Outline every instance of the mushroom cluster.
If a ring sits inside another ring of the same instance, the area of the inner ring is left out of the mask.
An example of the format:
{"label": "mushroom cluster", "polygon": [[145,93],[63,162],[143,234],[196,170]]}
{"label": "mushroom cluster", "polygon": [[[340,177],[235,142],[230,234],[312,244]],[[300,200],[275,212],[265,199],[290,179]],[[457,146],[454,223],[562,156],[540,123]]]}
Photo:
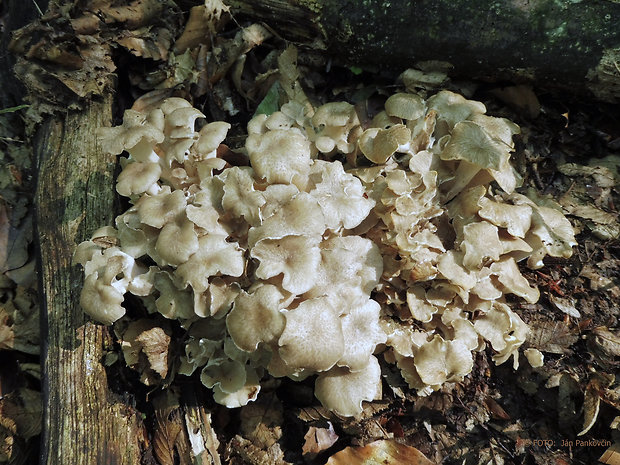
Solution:
{"label": "mushroom cluster", "polygon": [[315,395],[326,408],[345,416],[357,415],[365,401],[381,398],[381,371],[376,354],[397,365],[410,387],[423,394],[438,389],[444,382],[461,380],[473,367],[472,353],[491,344],[497,364],[517,355],[529,329],[504,299],[510,293],[534,303],[540,295],[521,274],[516,262],[527,259],[528,267],[541,267],[543,256],[568,257],[575,242],[569,221],[549,201],[533,200],[514,191],[521,180],[508,161],[518,127],[506,119],[485,116],[485,105],[444,90],[425,101],[416,94],[401,93],[391,96],[369,125],[362,126],[354,107],[346,102],[329,103],[314,109],[290,102],[271,115],[258,115],[249,122],[245,150],[249,166],[232,166],[217,154],[231,125],[216,121],[195,132],[195,120],[205,117],[185,100],[171,97],[149,112],[126,111],[122,126],[102,129],[100,136],[104,149],[115,154],[127,152],[117,184],[118,193],[129,198],[132,206],[116,219],[116,228],[104,227],[76,249],[75,261],[82,264],[86,275],[80,304],[91,317],[109,325],[126,314],[122,303],[126,292],[139,296],[149,311],[180,322],[187,335],[179,373],[189,375],[199,370],[202,383],[213,390],[215,401],[232,408],[256,399],[264,375],[301,380],[316,374]]}

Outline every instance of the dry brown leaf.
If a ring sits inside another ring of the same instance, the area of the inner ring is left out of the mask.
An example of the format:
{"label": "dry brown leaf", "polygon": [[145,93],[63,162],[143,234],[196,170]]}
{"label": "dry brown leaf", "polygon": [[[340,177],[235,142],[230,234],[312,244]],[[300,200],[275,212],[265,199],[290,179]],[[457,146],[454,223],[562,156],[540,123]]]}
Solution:
{"label": "dry brown leaf", "polygon": [[281,404],[274,394],[262,397],[258,402],[249,404],[241,408],[240,419],[241,420],[240,431],[244,438],[248,439],[257,447],[261,449],[266,450],[272,446],[281,438],[282,434],[283,413]]}
{"label": "dry brown leaf", "polygon": [[189,17],[182,34],[177,40],[174,45],[174,53],[183,53],[186,49],[194,48],[200,45],[208,45],[218,31],[222,28],[229,16],[225,14],[223,19],[222,14],[229,12],[229,8],[220,0],[207,0],[204,5],[195,6],[191,8]]}
{"label": "dry brown leaf", "polygon": [[122,334],[122,340],[121,345],[127,365],[139,372],[141,381],[147,385],[153,385],[158,383],[168,375],[169,365],[168,353],[170,349],[171,333],[167,324],[148,319],[141,319],[130,323]]}
{"label": "dry brown leaf", "polygon": [[517,85],[494,89],[491,92],[493,95],[503,102],[533,119],[539,116],[541,110],[541,106],[539,101],[531,86],[527,85]]}
{"label": "dry brown leaf", "polygon": [[[167,390],[166,393],[162,394],[154,399],[153,403],[155,410],[155,418],[153,442],[153,449],[156,457],[161,465],[175,465],[175,447],[183,428],[183,422],[180,413],[180,409],[178,400],[174,394]],[[184,464],[183,455],[179,455]]]}
{"label": "dry brown leaf", "polygon": [[0,418],[9,418],[15,423],[15,434],[25,440],[29,439],[39,434],[41,430],[42,412],[42,406],[41,393],[27,388],[22,388],[4,397],[0,401]]}
{"label": "dry brown leaf", "polygon": [[253,465],[291,465],[289,462],[285,461],[283,452],[278,443],[274,443],[269,449],[264,450],[256,446],[250,441],[245,439],[237,434],[231,441],[228,447],[231,455],[237,455],[246,463]]}
{"label": "dry brown leaf", "polygon": [[305,441],[302,450],[303,455],[311,459],[317,456],[321,452],[331,447],[338,440],[338,436],[335,432],[332,424],[328,421],[328,428],[321,428],[313,426],[310,426],[304,437]]}
{"label": "dry brown leaf", "polygon": [[126,49],[131,53],[137,56],[157,60],[167,60],[172,38],[168,29],[164,28],[157,28],[153,29],[146,27],[128,33],[123,37],[116,39],[117,43]]}
{"label": "dry brown leaf", "polygon": [[607,465],[620,465],[620,443],[616,442],[612,446],[607,449],[599,459],[599,463],[600,462]]}
{"label": "dry brown leaf", "polygon": [[585,391],[583,408],[584,412],[583,430],[576,435],[581,436],[588,432],[596,422],[600,408],[600,403],[601,399],[600,394],[603,391],[613,383],[615,376],[602,373],[595,373],[593,377],[588,384]]}
{"label": "dry brown leaf", "polygon": [[587,343],[589,351],[600,365],[605,368],[612,367],[620,365],[620,332],[613,332],[605,327],[597,327],[591,331],[587,338]]}
{"label": "dry brown leaf", "polygon": [[326,465],[435,465],[428,458],[417,449],[391,440],[379,440],[362,447],[348,447],[330,457]]}
{"label": "dry brown leaf", "polygon": [[12,319],[8,312],[5,310],[4,306],[0,306],[0,350],[7,349],[11,349],[14,343],[14,339],[13,324]]}
{"label": "dry brown leaf", "polygon": [[571,352],[570,346],[579,339],[579,335],[574,331],[563,321],[553,321],[535,320],[529,323],[530,328],[530,332],[527,339],[530,346],[542,351],[557,354],[567,354]]}

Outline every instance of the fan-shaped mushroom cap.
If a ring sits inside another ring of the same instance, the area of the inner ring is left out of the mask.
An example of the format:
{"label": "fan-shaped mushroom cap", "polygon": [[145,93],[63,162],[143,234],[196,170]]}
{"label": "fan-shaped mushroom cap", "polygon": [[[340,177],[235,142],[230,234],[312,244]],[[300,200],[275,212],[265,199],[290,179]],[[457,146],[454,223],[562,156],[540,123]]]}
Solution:
{"label": "fan-shaped mushroom cap", "polygon": [[199,238],[198,250],[184,263],[179,265],[176,272],[183,279],[184,283],[190,284],[195,292],[202,292],[206,291],[209,285],[208,278],[214,276],[225,275],[238,277],[243,274],[245,266],[245,261],[243,257],[243,252],[236,243],[226,241],[226,236],[213,234],[208,234]]}
{"label": "fan-shaped mushroom cap", "polygon": [[158,264],[162,265],[171,265],[176,266],[186,262],[199,248],[199,241],[193,223],[183,215],[165,224],[160,232],[155,245],[155,250],[159,256]]}
{"label": "fan-shaped mushroom cap", "polygon": [[156,300],[156,309],[165,317],[171,319],[189,319],[195,316],[193,306],[193,298],[190,292],[180,289],[178,283],[175,282],[175,277],[166,271],[161,271],[154,274],[153,281],[154,288],[159,292],[159,296]]}
{"label": "fan-shaped mushroom cap", "polygon": [[319,372],[329,370],[344,354],[344,343],[341,324],[338,314],[331,304],[329,297],[319,297],[301,302],[297,308],[285,312],[286,325],[278,343],[280,347],[279,355],[293,373],[304,369]]}
{"label": "fan-shaped mushroom cap", "polygon": [[411,131],[405,126],[401,124],[397,124],[387,129],[370,128],[364,131],[360,137],[358,143],[360,149],[366,158],[377,164],[383,164],[402,146],[408,144],[411,138]]}
{"label": "fan-shaped mushroom cap", "polygon": [[532,209],[529,205],[511,205],[494,201],[486,197],[482,197],[478,202],[480,209],[478,213],[480,217],[484,218],[499,227],[506,228],[509,234],[515,237],[524,238],[531,225]]}
{"label": "fan-shaped mushroom cap", "polygon": [[461,248],[464,252],[463,263],[464,267],[470,270],[478,270],[489,260],[498,261],[503,251],[503,246],[499,239],[498,228],[492,224],[485,221],[469,223],[463,227],[463,239],[461,244]]}
{"label": "fan-shaped mushroom cap", "polygon": [[389,116],[401,118],[407,120],[415,120],[425,115],[425,105],[421,97],[415,94],[403,93],[397,93],[388,98],[385,103],[385,111]]}
{"label": "fan-shaped mushroom cap", "polygon": [[414,358],[414,363],[418,374],[424,383],[431,386],[440,385],[447,381],[458,381],[462,380],[464,376],[470,372],[473,366],[473,360],[471,352],[463,341],[458,340],[448,341],[444,340],[441,336],[435,335],[431,341],[422,345],[415,353]]}
{"label": "fan-shaped mushroom cap", "polygon": [[109,325],[119,319],[125,314],[125,310],[121,305],[124,299],[123,293],[112,286],[100,280],[97,271],[86,277],[84,283],[80,297],[80,304],[84,311],[95,320],[104,324]]}
{"label": "fan-shaped mushroom cap", "polygon": [[152,196],[146,195],[141,198],[140,202],[136,205],[140,220],[144,224],[157,228],[161,228],[168,222],[176,218],[186,207],[186,199],[182,190],[174,190],[172,193],[170,187],[165,186],[160,192]]}
{"label": "fan-shaped mushroom cap", "polygon": [[232,393],[242,388],[246,382],[246,371],[244,365],[238,361],[225,358],[217,358],[213,357],[208,362],[203,369],[200,377],[202,384],[207,387],[212,388],[217,385],[222,392],[227,393]]}
{"label": "fan-shaped mushroom cap", "polygon": [[224,191],[224,195],[222,199],[222,205],[225,210],[229,211],[238,217],[243,217],[251,226],[258,226],[262,220],[261,208],[266,202],[265,196],[262,192],[255,190],[254,170],[249,167],[233,167],[225,170]]}
{"label": "fan-shaped mushroom cap", "polygon": [[252,247],[261,240],[266,239],[279,239],[286,236],[315,235],[322,235],[326,228],[324,215],[316,199],[312,196],[304,192],[300,192],[272,215],[265,219],[260,226],[250,228],[248,235],[248,244]]}
{"label": "fan-shaped mushroom cap", "polygon": [[351,229],[359,225],[368,215],[374,205],[374,201],[365,197],[363,187],[359,179],[345,172],[340,161],[330,162],[315,160],[311,169],[310,176],[314,186],[310,193],[318,202],[323,212],[327,228],[335,231],[341,228]]}
{"label": "fan-shaped mushroom cap", "polygon": [[367,299],[363,305],[355,305],[340,318],[345,342],[344,351],[343,355],[337,363],[338,366],[347,366],[351,372],[361,371],[367,366],[377,345],[385,342],[387,337],[385,333],[379,325],[379,315],[381,308],[375,300]]}
{"label": "fan-shaped mushroom cap", "polygon": [[436,111],[438,115],[438,121],[446,125],[447,129],[442,129],[438,137],[444,136],[446,130],[450,131],[454,128],[456,124],[469,118],[476,114],[482,114],[486,113],[486,107],[480,102],[468,100],[461,95],[446,90],[442,90],[428,99],[427,104],[428,108]]}
{"label": "fan-shaped mushroom cap", "polygon": [[255,351],[260,343],[271,343],[276,341],[283,332],[285,324],[285,318],[281,311],[286,303],[286,298],[275,285],[265,284],[259,286],[251,294],[243,291],[236,298],[232,309],[226,318],[227,329],[235,344],[242,350],[249,352]]}
{"label": "fan-shaped mushroom cap", "polygon": [[362,412],[362,402],[376,399],[381,397],[381,370],[377,358],[372,355],[365,368],[356,372],[350,372],[345,368],[335,368],[318,376],[315,385],[315,396],[326,408],[344,416],[355,416]]}
{"label": "fan-shaped mushroom cap", "polygon": [[301,188],[305,185],[311,161],[310,154],[310,144],[307,138],[297,129],[268,131],[264,134],[250,134],[246,141],[246,148],[250,157],[250,161],[258,177],[262,177],[270,184],[279,183],[294,184]]}
{"label": "fan-shaped mushroom cap", "polygon": [[161,130],[148,122],[146,117],[143,113],[132,110],[126,110],[124,116],[122,125],[110,128],[100,128],[97,133],[103,150],[112,154],[119,154],[126,150],[130,153],[135,160],[145,162],[157,161],[159,157],[152,151],[155,144],[163,142],[165,136]]}
{"label": "fan-shaped mushroom cap", "polygon": [[219,122],[212,122],[204,126],[199,133],[198,138],[192,147],[192,151],[195,160],[203,160],[215,157],[217,149],[224,140],[231,126],[229,123]]}
{"label": "fan-shaped mushroom cap", "polygon": [[316,275],[321,258],[321,252],[319,247],[321,236],[286,236],[280,239],[264,239],[254,246],[251,252],[252,257],[258,259],[260,263],[254,274],[259,278],[264,280],[283,274],[282,288],[294,294],[303,294],[312,288],[315,283]]}
{"label": "fan-shaped mushroom cap", "polygon": [[147,192],[150,194],[156,194],[159,189],[158,181],[160,177],[162,170],[160,165],[156,163],[132,162],[134,163],[128,163],[119,175],[117,181],[116,189],[118,193],[124,196],[129,197],[133,195],[140,195]]}
{"label": "fan-shaped mushroom cap", "polygon": [[491,264],[490,269],[492,274],[497,276],[497,280],[503,285],[505,293],[512,293],[521,297],[530,303],[536,303],[540,296],[538,289],[534,287],[530,287],[529,282],[520,272],[514,258],[510,257],[495,262]]}
{"label": "fan-shaped mushroom cap", "polygon": [[166,131],[171,139],[178,139],[193,138],[194,134],[194,125],[197,118],[205,118],[204,114],[198,110],[190,106],[188,107],[177,108],[165,116],[165,121]]}

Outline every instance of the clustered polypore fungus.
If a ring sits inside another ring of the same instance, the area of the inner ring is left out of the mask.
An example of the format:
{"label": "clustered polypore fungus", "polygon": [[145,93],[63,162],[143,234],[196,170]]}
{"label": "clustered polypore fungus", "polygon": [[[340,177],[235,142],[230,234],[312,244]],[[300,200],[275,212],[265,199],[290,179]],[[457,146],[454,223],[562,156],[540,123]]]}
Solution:
{"label": "clustered polypore fungus", "polygon": [[359,414],[363,402],[381,398],[381,370],[375,354],[383,352],[383,359],[397,365],[408,385],[423,394],[437,389],[445,382],[462,380],[473,368],[473,353],[491,344],[497,364],[516,357],[529,329],[504,300],[508,293],[535,303],[540,295],[520,273],[517,262],[525,259],[531,268],[541,267],[543,256],[568,257],[575,242],[570,224],[558,209],[514,192],[521,180],[509,161],[518,127],[510,121],[485,115],[485,105],[444,90],[424,101],[419,95],[402,93],[391,96],[367,128],[362,126],[353,106],[342,101],[303,111],[292,101],[272,115],[258,115],[249,122],[245,149],[251,166],[231,166],[216,155],[230,125],[220,122],[209,123],[196,133],[193,123],[204,116],[183,99],[171,98],[146,113],[127,110],[122,126],[101,130],[103,148],[113,153],[128,152],[116,188],[133,206],[116,219],[116,229],[107,227],[79,246],[74,258],[84,266],[86,276],[81,302],[87,314],[108,325],[124,315],[123,296],[127,291],[142,298],[148,311],[178,320],[187,331],[186,350],[178,371],[187,376],[200,369],[202,383],[213,389],[215,401],[232,408],[256,399],[264,375],[300,380],[316,374],[315,395],[329,409],[346,416]]}

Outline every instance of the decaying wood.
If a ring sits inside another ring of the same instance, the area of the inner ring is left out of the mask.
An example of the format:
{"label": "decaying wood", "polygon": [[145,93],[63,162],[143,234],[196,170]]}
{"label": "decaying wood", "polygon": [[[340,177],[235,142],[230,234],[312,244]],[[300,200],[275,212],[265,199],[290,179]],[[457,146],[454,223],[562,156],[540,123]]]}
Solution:
{"label": "decaying wood", "polygon": [[352,2],[337,0],[230,0],[231,11],[241,18],[245,16],[254,21],[262,20],[283,36],[297,42],[310,42],[321,39],[334,57],[342,62],[378,69],[389,67],[397,71],[418,65],[422,67],[437,66],[437,61],[451,68],[450,75],[486,79],[525,82],[535,81],[539,85],[577,92],[590,92],[600,99],[612,102],[620,102],[620,2],[611,0],[540,0],[536,1],[518,0],[507,1],[429,0],[412,1],[402,0],[367,0]]}
{"label": "decaying wood", "polygon": [[112,339],[108,328],[88,322],[79,304],[82,270],[71,263],[74,247],[102,224],[111,224],[113,213],[113,178],[114,158],[101,152],[94,135],[97,128],[111,123],[113,94],[109,94],[102,102],[93,102],[86,111],[66,114],[49,120],[39,129],[36,150],[39,163],[38,187],[36,195],[37,223],[40,258],[41,305],[44,373],[43,382],[45,414],[42,443],[41,463],[77,465],[124,464],[141,464],[144,451],[148,448],[148,441],[140,414],[109,389],[103,361],[107,349],[111,348]]}

